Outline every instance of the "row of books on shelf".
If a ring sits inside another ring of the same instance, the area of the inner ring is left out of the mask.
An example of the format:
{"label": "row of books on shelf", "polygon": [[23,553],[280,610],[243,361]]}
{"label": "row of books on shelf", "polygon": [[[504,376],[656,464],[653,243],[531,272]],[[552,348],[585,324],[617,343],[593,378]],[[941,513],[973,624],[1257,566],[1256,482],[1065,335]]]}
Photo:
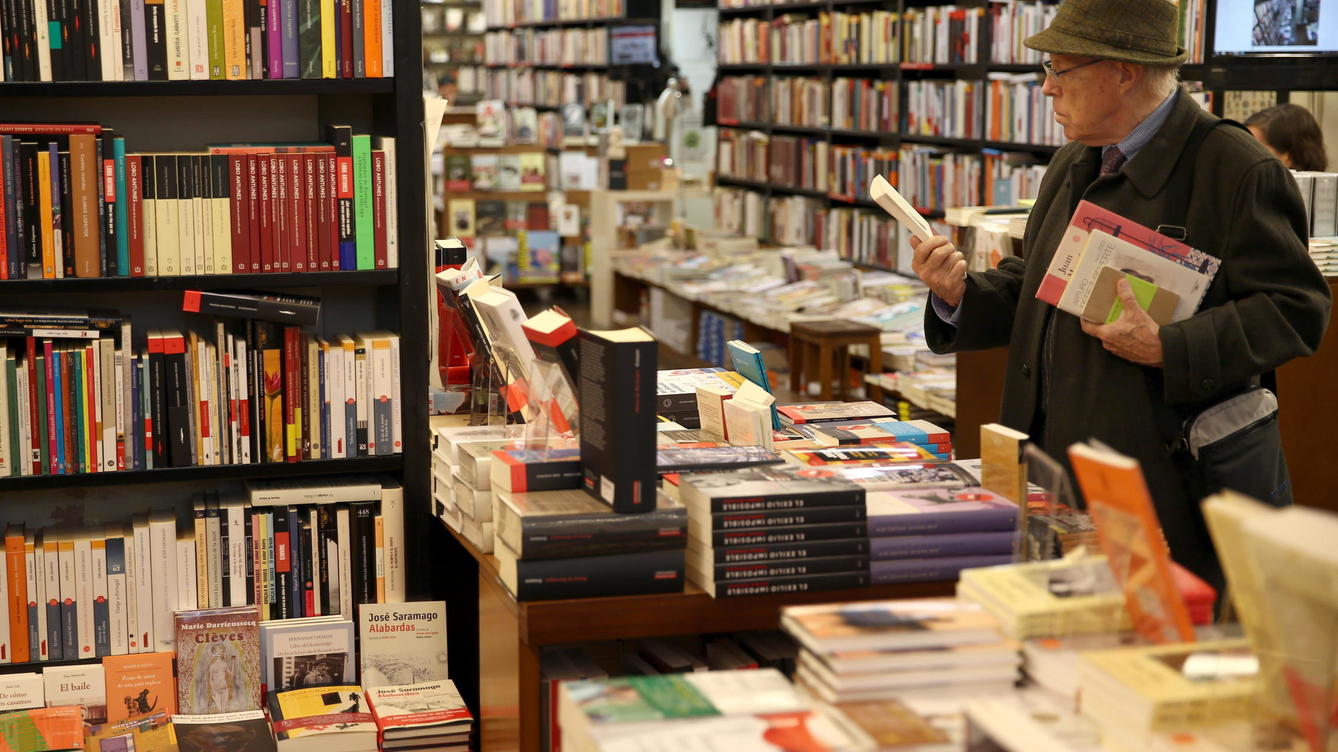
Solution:
{"label": "row of books on shelf", "polygon": [[1024,48],[1022,40],[1046,27],[1056,11],[1053,4],[997,2],[984,7],[931,6],[898,12],[881,10],[821,12],[814,16],[799,12],[782,14],[774,19],[740,18],[724,21],[720,28],[720,60],[721,64],[776,64],[888,65],[901,63],[935,65],[974,64],[1040,64],[1040,53]]}
{"label": "row of books on shelf", "polygon": [[484,4],[484,10],[488,28],[505,28],[519,24],[555,21],[603,20],[625,15],[625,0],[509,0],[502,2]]}
{"label": "row of books on shelf", "polygon": [[981,86],[979,81],[959,79],[949,81],[927,80],[912,80],[906,82],[906,111],[902,131],[903,135],[975,139],[980,137],[982,109]]}
{"label": "row of books on shelf", "polygon": [[[129,320],[113,316],[93,320],[75,315],[61,319],[13,314],[5,316],[11,328],[27,331],[26,339],[10,339],[0,346],[6,368],[0,378],[0,468],[5,476],[52,475],[378,456],[400,453],[402,442],[399,384],[399,336],[386,331],[323,338],[293,327],[252,320],[242,327],[217,322],[211,332],[152,330],[144,332],[145,348],[136,352]],[[107,325],[109,330],[74,329]]]}
{"label": "row of books on shelf", "polygon": [[515,153],[452,153],[446,156],[446,182],[445,187],[447,192],[507,192],[528,191],[541,192],[545,190],[547,153],[537,145],[534,150]]}
{"label": "row of books on shelf", "polygon": [[609,57],[609,36],[607,27],[591,28],[563,28],[542,30],[526,29],[491,31],[484,35],[484,61],[489,65],[607,65]]}
{"label": "row of books on shelf", "polygon": [[1330,238],[1338,235],[1338,174],[1330,172],[1292,171],[1304,204],[1309,222],[1311,238]]}
{"label": "row of books on shelf", "polygon": [[104,655],[74,665],[46,666],[37,671],[4,675],[0,733],[21,740],[18,750],[152,750],[203,749],[223,738],[238,752],[310,749],[313,740],[323,749],[466,749],[473,718],[447,675],[444,602],[363,604],[355,622],[352,616],[304,618],[284,622],[260,621],[255,606],[167,610],[164,627],[173,634],[172,649]]}
{"label": "row of books on shelf", "polygon": [[329,143],[293,145],[218,145],[200,153],[126,153],[124,137],[99,125],[0,124],[0,279],[40,279],[388,269],[399,265],[395,138],[354,135],[349,126],[329,126]]}
{"label": "row of books on shelf", "polygon": [[167,510],[136,515],[126,522],[95,526],[35,528],[13,523],[6,531],[3,562],[4,618],[0,618],[0,662],[9,663],[60,661],[176,650],[173,611],[247,606],[252,622],[313,617],[354,618],[362,604],[401,603],[405,596],[403,489],[392,483],[365,479],[302,487],[290,483],[258,484],[245,493],[200,493],[192,499],[193,518]]}
{"label": "row of books on shelf", "polygon": [[570,103],[576,103],[589,107],[601,102],[613,102],[619,108],[626,102],[626,82],[610,78],[607,74],[599,72],[572,73],[553,70],[526,69],[487,69],[482,89],[487,99],[503,101],[512,106],[538,106],[559,108]]}
{"label": "row of books on shelf", "polygon": [[289,0],[267,3],[256,0],[238,0],[141,3],[121,0],[11,0],[0,22],[1,81],[126,81],[380,78],[393,76],[393,0]]}

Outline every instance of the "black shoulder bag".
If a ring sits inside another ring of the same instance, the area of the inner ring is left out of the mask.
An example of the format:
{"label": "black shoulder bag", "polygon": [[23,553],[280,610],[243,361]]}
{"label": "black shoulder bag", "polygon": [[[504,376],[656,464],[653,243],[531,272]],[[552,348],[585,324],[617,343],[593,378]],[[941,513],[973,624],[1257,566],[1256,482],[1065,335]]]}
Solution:
{"label": "black shoulder bag", "polygon": [[[1280,434],[1275,374],[1271,371],[1259,377],[1260,384],[1253,384],[1185,417],[1175,449],[1189,470],[1188,478],[1190,499],[1198,500],[1224,489],[1234,490],[1275,506],[1292,504],[1292,491]],[[1195,123],[1169,185],[1171,208],[1167,216],[1178,219],[1182,224],[1186,221],[1194,168],[1200,146],[1212,129],[1222,124],[1244,128],[1232,120],[1200,121]]]}

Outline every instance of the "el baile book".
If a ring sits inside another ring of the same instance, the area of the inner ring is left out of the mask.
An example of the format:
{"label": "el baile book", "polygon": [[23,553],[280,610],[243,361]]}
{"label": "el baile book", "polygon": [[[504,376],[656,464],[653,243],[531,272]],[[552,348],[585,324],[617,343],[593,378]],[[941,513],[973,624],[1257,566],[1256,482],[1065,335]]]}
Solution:
{"label": "el baile book", "polygon": [[175,621],[178,674],[178,707],[187,714],[209,714],[250,710],[260,707],[261,696],[259,623],[257,607],[249,606],[177,612]]}

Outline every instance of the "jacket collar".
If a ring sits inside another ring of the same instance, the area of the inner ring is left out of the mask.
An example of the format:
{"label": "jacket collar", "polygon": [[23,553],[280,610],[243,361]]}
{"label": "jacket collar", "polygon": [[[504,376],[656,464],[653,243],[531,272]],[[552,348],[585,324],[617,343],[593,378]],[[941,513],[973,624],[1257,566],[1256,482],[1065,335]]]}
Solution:
{"label": "jacket collar", "polygon": [[[1165,185],[1179,160],[1196,119],[1209,116],[1204,113],[1201,107],[1182,91],[1178,91],[1173,106],[1165,122],[1143,149],[1124,166],[1123,173],[1136,190],[1145,198],[1150,198],[1158,194]],[[1094,154],[1100,151],[1094,149],[1088,151]]]}

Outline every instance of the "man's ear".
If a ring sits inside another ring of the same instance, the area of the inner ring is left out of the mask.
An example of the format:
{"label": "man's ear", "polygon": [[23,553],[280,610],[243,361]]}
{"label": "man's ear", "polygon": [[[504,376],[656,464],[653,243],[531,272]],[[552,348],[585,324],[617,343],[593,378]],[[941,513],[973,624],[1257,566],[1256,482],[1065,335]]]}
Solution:
{"label": "man's ear", "polygon": [[1146,72],[1143,66],[1126,62],[1117,62],[1120,75],[1119,84],[1122,91],[1130,91],[1137,87]]}

